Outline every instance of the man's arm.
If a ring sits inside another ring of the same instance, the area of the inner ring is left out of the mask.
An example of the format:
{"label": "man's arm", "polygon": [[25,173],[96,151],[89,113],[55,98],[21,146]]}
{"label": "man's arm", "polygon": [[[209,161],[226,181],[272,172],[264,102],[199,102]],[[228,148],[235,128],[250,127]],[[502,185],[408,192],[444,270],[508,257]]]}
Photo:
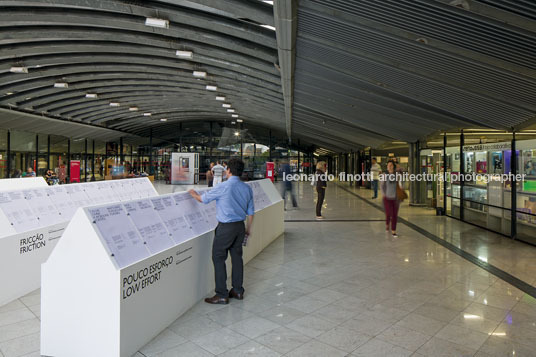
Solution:
{"label": "man's arm", "polygon": [[194,189],[190,189],[188,192],[193,198],[197,200],[197,201],[202,203],[202,200],[201,195],[198,194]]}
{"label": "man's arm", "polygon": [[252,225],[254,217],[254,215],[249,215],[247,216],[246,231],[246,235],[250,235]]}

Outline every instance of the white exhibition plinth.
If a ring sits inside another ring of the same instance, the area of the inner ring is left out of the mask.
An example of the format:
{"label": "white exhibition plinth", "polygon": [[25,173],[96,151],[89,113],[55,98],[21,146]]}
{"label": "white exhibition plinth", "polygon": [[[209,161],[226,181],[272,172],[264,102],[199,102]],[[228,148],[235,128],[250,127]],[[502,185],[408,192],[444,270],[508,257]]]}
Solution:
{"label": "white exhibition plinth", "polygon": [[[58,357],[121,357],[130,357],[212,290],[214,286],[214,279],[211,252],[215,225],[215,204],[203,205],[192,199],[186,191],[148,199],[79,209],[65,231],[64,235],[42,268],[41,313],[41,355]],[[284,232],[284,211],[281,196],[269,180],[251,182],[255,198],[255,217],[250,238],[244,250],[244,264],[250,260]],[[170,248],[161,248],[170,242]],[[121,222],[118,227],[113,222]]]}
{"label": "white exhibition plinth", "polygon": [[[142,178],[63,185],[48,186],[43,179],[23,178],[15,179],[0,180],[0,189],[5,187],[10,189],[0,191],[0,306],[39,288],[41,276],[40,271],[41,264],[45,262],[63,233],[65,228],[78,207],[107,202],[131,200],[136,198],[157,196],[158,194],[149,179]],[[34,186],[28,187],[33,182]]]}
{"label": "white exhibition plinth", "polygon": [[35,188],[40,187],[48,187],[48,185],[43,177],[25,177],[23,178],[14,178],[0,179],[0,191],[14,190],[23,189]]}

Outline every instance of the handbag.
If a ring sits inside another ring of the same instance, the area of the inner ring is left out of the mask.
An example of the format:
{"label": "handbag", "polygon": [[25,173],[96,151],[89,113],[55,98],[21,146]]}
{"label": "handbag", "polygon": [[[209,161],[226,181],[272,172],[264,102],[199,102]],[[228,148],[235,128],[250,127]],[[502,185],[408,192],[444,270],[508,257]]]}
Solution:
{"label": "handbag", "polygon": [[398,184],[396,186],[396,192],[397,200],[402,201],[403,201],[408,198],[408,196],[404,189]]}

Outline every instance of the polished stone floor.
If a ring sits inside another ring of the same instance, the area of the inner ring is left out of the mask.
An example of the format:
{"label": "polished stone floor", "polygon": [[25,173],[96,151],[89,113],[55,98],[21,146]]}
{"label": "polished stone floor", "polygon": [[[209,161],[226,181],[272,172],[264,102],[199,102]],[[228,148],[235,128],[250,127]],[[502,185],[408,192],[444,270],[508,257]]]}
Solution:
{"label": "polished stone floor", "polygon": [[[336,185],[329,185],[323,210],[327,221],[314,221],[314,195],[310,184],[296,186],[299,208],[295,210],[287,202],[286,233],[250,262],[245,269],[246,299],[226,305],[210,305],[200,302],[136,354],[136,357],[163,356],[347,356],[536,356],[536,300],[402,224],[398,228],[400,238],[394,239],[385,233],[382,213]],[[10,304],[0,307],[0,357],[39,356],[39,290]],[[535,264],[524,266],[527,276],[535,277]],[[410,220],[432,220],[431,215],[422,212]],[[175,187],[156,185],[160,193],[169,192]],[[533,252],[535,248],[524,245],[525,250]]]}

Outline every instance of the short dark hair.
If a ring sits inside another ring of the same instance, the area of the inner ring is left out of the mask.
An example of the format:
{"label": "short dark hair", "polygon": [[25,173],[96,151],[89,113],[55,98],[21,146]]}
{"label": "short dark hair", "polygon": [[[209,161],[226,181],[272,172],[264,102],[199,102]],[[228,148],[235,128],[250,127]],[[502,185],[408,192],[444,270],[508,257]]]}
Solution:
{"label": "short dark hair", "polygon": [[230,173],[234,176],[241,176],[244,170],[244,163],[242,160],[238,159],[230,159],[228,163],[227,168],[232,172]]}

